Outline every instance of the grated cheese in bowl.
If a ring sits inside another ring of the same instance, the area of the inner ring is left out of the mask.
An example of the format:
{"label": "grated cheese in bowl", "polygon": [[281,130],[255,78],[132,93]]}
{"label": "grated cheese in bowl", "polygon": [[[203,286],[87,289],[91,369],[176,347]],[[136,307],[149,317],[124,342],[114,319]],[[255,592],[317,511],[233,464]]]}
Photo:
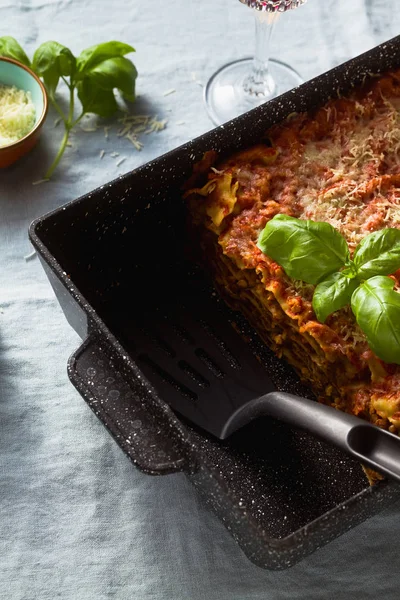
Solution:
{"label": "grated cheese in bowl", "polygon": [[0,147],[7,146],[16,142],[26,136],[33,128],[35,124],[36,112],[30,93],[12,86],[8,86],[0,84]]}

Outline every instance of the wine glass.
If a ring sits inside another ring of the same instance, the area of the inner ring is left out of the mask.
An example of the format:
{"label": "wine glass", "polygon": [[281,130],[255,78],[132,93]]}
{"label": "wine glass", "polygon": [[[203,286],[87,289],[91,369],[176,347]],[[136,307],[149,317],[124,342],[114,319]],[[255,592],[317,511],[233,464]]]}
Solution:
{"label": "wine glass", "polygon": [[280,61],[269,58],[270,39],[274,25],[281,13],[298,7],[306,2],[306,0],[239,0],[254,10],[256,27],[255,38],[255,51],[254,58],[245,58],[229,63],[218,70],[207,83],[204,93],[204,98],[209,116],[216,125],[223,123],[302,83],[300,75],[291,67]]}

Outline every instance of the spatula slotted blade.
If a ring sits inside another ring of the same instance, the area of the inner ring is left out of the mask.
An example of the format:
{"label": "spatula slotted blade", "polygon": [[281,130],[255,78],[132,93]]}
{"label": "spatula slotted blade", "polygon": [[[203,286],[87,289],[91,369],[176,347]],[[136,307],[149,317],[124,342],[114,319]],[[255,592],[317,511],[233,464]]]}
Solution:
{"label": "spatula slotted blade", "polygon": [[288,424],[306,431],[339,447],[371,468],[400,481],[400,440],[398,436],[364,421],[358,417],[337,410],[329,406],[294,395],[276,390],[263,367],[255,357],[246,343],[212,302],[200,301],[191,297],[188,310],[182,306],[169,307],[168,311],[154,310],[142,314],[142,325],[130,332],[137,348],[133,353],[138,364],[164,400],[176,411],[200,427],[217,437],[224,439],[253,419],[265,415],[282,420]]}
{"label": "spatula slotted blade", "polygon": [[237,409],[258,397],[275,389],[262,366],[250,350],[248,345],[234,329],[213,303],[204,301],[191,303],[190,310],[183,306],[169,307],[167,311],[156,310],[147,315],[143,315],[142,326],[131,333],[136,346],[135,357],[140,368],[164,400],[176,411],[197,425],[218,437],[223,437],[224,426]]}

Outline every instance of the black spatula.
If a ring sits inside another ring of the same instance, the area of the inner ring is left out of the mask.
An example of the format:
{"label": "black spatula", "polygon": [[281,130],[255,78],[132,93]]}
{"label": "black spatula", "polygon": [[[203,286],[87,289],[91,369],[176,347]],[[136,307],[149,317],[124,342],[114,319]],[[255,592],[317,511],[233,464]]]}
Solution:
{"label": "black spatula", "polygon": [[205,301],[190,303],[190,310],[180,306],[166,313],[151,311],[151,319],[144,318],[145,327],[132,332],[136,348],[135,354],[138,364],[160,394],[173,409],[197,425],[220,439],[224,439],[253,419],[263,415],[277,418],[335,445],[373,469],[400,481],[400,438],[358,418],[317,402],[276,390],[262,365],[255,357],[242,337],[237,333],[212,302]]}

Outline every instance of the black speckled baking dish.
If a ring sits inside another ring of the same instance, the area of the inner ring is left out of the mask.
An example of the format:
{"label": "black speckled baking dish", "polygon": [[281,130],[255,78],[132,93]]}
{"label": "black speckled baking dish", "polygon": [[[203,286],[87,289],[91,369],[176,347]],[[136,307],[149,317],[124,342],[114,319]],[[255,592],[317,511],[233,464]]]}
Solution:
{"label": "black speckled baking dish", "polygon": [[[179,419],[168,407],[152,382],[144,377],[134,359],[134,327],[151,327],[151,314],[158,302],[166,312],[189,290],[208,285],[185,252],[185,212],[179,189],[205,151],[213,149],[224,155],[255,143],[267,128],[295,111],[303,111],[322,104],[339,91],[344,93],[370,75],[400,66],[400,37],[397,37],[179,148],[37,220],[31,225],[30,236],[67,319],[84,341],[69,361],[68,370],[72,382],[127,455],[138,468],[149,474],[164,474],[183,471],[230,531],[251,561],[264,568],[285,569],[399,498],[400,487],[388,480],[370,488],[359,465],[339,451],[283,424],[264,418],[252,423],[225,442],[217,441]],[[289,367],[275,358],[261,345],[253,332],[247,330],[252,346],[262,358],[278,388],[307,395]],[[226,318],[240,321],[240,317],[225,309]]]}

